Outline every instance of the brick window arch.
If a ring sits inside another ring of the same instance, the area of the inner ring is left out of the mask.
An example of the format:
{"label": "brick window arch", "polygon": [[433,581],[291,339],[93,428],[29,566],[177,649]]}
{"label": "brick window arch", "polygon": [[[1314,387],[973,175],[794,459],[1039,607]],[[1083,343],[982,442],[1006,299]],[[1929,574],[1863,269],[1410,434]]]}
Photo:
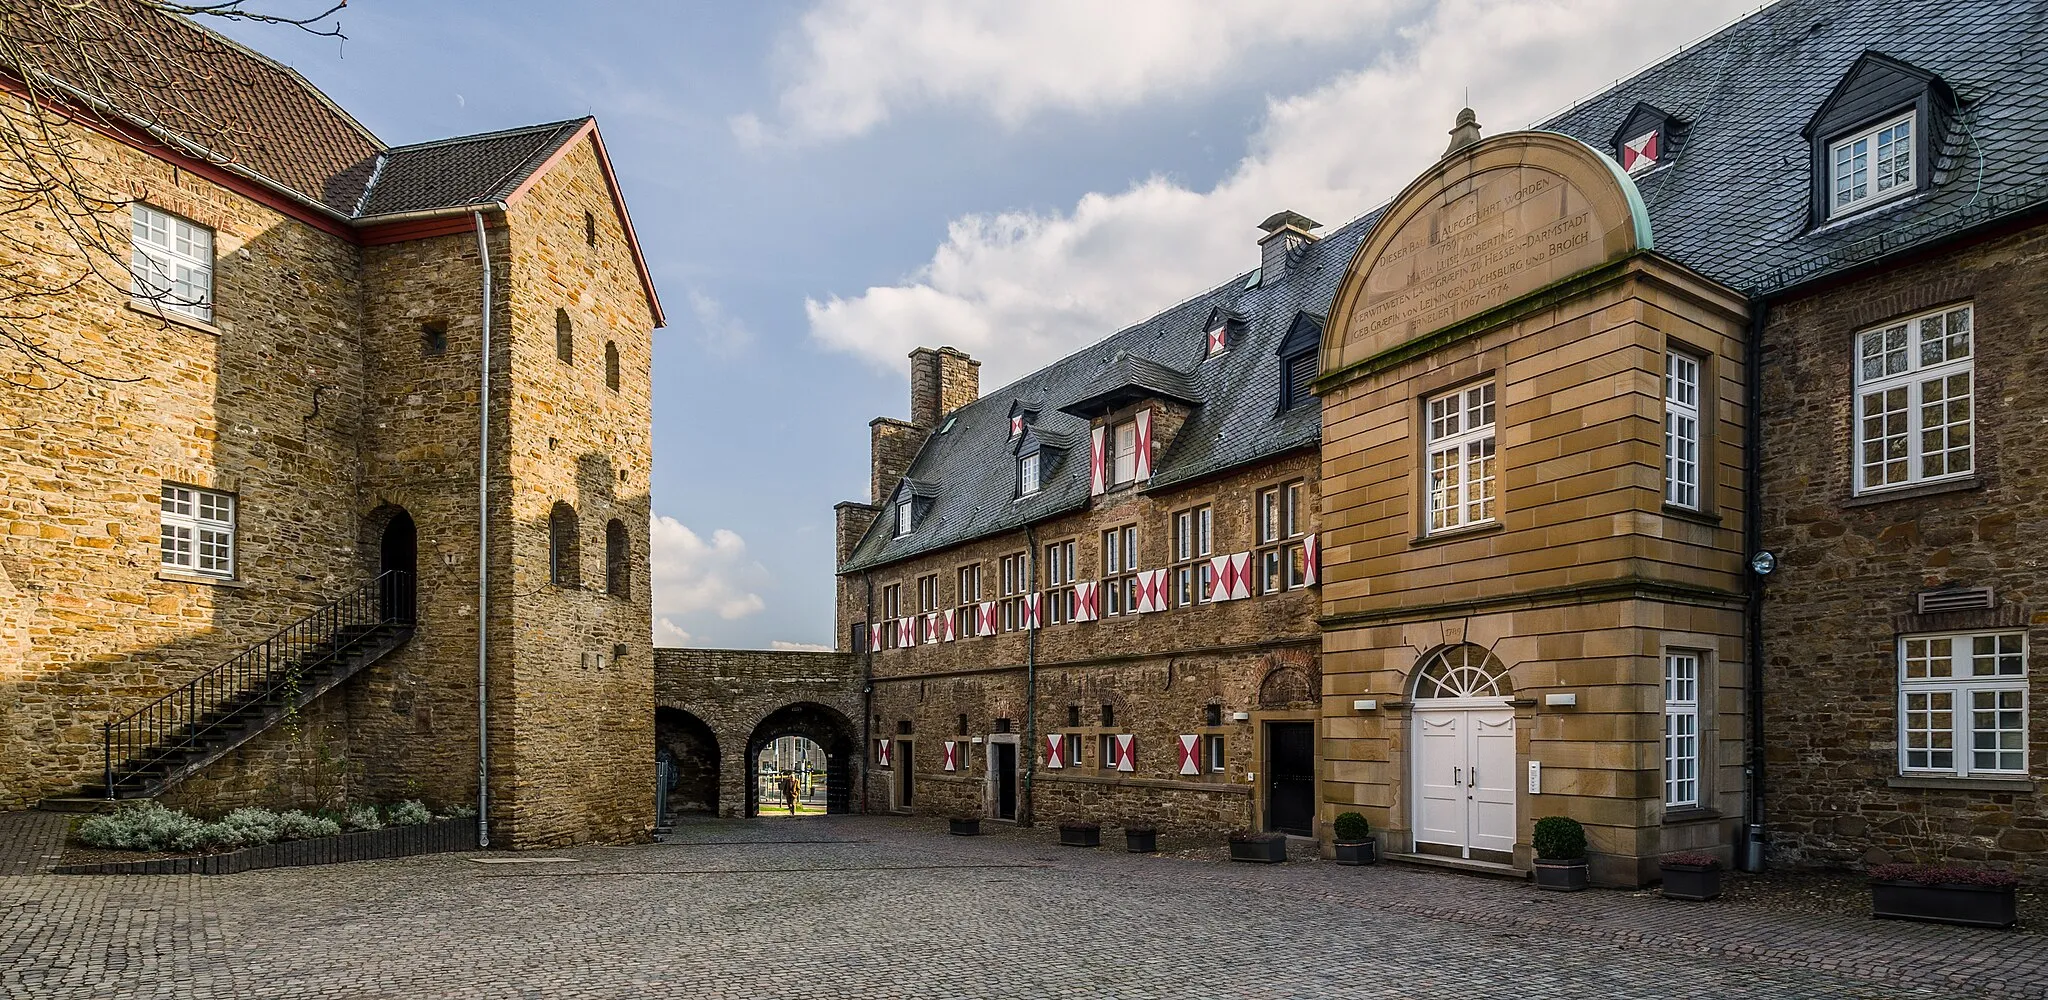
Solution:
{"label": "brick window arch", "polygon": [[630,537],[623,523],[616,518],[608,522],[606,529],[606,588],[609,595],[622,598],[630,596],[631,563]]}
{"label": "brick window arch", "polygon": [[605,348],[605,379],[607,387],[614,392],[620,391],[620,356],[615,342],[607,341]]}
{"label": "brick window arch", "polygon": [[552,506],[549,517],[549,550],[550,582],[555,586],[574,587],[579,585],[578,558],[578,528],[576,511],[568,503],[558,501]]}
{"label": "brick window arch", "polygon": [[573,324],[565,309],[558,308],[556,312],[556,348],[558,360],[565,363],[573,363]]}

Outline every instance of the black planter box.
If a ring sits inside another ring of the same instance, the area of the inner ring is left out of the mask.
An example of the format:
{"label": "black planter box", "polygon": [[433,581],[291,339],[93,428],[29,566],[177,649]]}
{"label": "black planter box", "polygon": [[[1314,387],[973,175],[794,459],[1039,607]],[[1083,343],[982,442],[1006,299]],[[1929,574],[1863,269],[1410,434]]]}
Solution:
{"label": "black planter box", "polygon": [[1894,881],[1871,881],[1873,917],[1901,919],[2003,929],[2012,927],[2017,921],[2015,888]]}
{"label": "black planter box", "polygon": [[949,820],[949,833],[956,836],[978,836],[981,832],[979,818],[953,818]]}
{"label": "black planter box", "polygon": [[1662,883],[1661,894],[1666,898],[1693,901],[1709,901],[1721,896],[1721,870],[1718,866],[1663,864],[1660,868]]}
{"label": "black planter box", "polygon": [[1256,863],[1282,863],[1287,860],[1285,836],[1274,836],[1270,838],[1230,841],[1229,845],[1231,860]]}
{"label": "black planter box", "polygon": [[1097,848],[1100,842],[1100,828],[1095,825],[1063,825],[1059,829],[1059,844],[1066,846]]}
{"label": "black planter box", "polygon": [[1147,828],[1125,828],[1127,849],[1128,853],[1138,853],[1145,854],[1157,852],[1157,834],[1155,829]]}
{"label": "black planter box", "polygon": [[476,850],[476,821],[472,818],[454,818],[418,825],[342,834],[337,836],[256,846],[214,854],[124,862],[56,866],[51,871],[55,874],[84,875],[157,875],[188,874],[221,875],[269,868],[310,866],[353,861],[406,857],[422,854]]}
{"label": "black planter box", "polygon": [[1588,866],[1586,861],[1556,861],[1537,859],[1534,868],[1536,885],[1540,888],[1556,891],[1579,891],[1585,889],[1588,883]]}
{"label": "black planter box", "polygon": [[1376,841],[1368,839],[1357,843],[1338,842],[1333,845],[1334,859],[1339,864],[1355,866],[1372,865],[1376,863]]}

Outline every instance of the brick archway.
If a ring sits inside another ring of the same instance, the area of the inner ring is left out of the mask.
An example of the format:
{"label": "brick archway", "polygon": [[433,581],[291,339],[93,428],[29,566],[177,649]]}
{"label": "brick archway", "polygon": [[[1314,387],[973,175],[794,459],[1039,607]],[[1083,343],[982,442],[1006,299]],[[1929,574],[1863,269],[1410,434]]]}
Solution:
{"label": "brick archway", "polygon": [[745,757],[746,789],[745,816],[758,815],[758,782],[754,780],[761,751],[775,740],[787,736],[803,737],[818,745],[826,755],[826,801],[828,815],[851,812],[852,763],[860,747],[853,723],[843,714],[828,706],[812,702],[800,702],[784,706],[768,714],[755,728],[748,741]]}
{"label": "brick archway", "polygon": [[758,752],[777,735],[797,735],[814,740],[828,755],[828,812],[864,812],[862,793],[865,765],[863,680],[856,656],[830,652],[657,648],[654,653],[657,720],[670,710],[700,719],[715,741],[718,759],[716,809],[719,816],[742,817],[753,813]]}

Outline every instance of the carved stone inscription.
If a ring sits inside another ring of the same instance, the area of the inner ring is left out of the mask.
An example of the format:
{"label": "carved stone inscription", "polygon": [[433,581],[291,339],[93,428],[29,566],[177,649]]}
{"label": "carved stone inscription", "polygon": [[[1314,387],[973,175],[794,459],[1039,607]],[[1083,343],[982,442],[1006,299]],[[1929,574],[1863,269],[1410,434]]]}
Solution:
{"label": "carved stone inscription", "polygon": [[1370,268],[1348,322],[1346,343],[1369,355],[1455,323],[1605,261],[1608,229],[1618,220],[1604,219],[1578,188],[1557,174],[1523,164],[1484,171],[1457,182],[1405,222]]}

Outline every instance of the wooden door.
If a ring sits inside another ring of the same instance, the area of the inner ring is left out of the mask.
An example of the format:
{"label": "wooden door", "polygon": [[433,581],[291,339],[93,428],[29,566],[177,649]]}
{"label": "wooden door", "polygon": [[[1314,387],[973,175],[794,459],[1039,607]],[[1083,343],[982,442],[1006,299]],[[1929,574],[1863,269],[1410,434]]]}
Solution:
{"label": "wooden door", "polygon": [[1511,861],[1516,838],[1515,719],[1511,709],[1468,712],[1470,738],[1466,790],[1469,805],[1468,846],[1473,850],[1501,855],[1487,860]]}
{"label": "wooden door", "polygon": [[910,809],[914,803],[914,780],[913,741],[901,740],[896,742],[896,749],[892,763],[897,773],[899,785],[896,807],[900,809]]}
{"label": "wooden door", "polygon": [[996,784],[996,819],[1015,820],[1017,816],[1017,748],[1016,743],[1003,742],[992,744],[994,754],[994,777]]}
{"label": "wooden door", "polygon": [[1267,830],[1303,836],[1314,836],[1316,758],[1313,722],[1273,722],[1267,724],[1267,751],[1265,764],[1267,773]]}
{"label": "wooden door", "polygon": [[1460,711],[1417,711],[1414,716],[1415,754],[1414,780],[1416,804],[1416,843],[1456,848],[1461,857],[1467,844],[1468,812],[1464,786],[1467,713]]}

